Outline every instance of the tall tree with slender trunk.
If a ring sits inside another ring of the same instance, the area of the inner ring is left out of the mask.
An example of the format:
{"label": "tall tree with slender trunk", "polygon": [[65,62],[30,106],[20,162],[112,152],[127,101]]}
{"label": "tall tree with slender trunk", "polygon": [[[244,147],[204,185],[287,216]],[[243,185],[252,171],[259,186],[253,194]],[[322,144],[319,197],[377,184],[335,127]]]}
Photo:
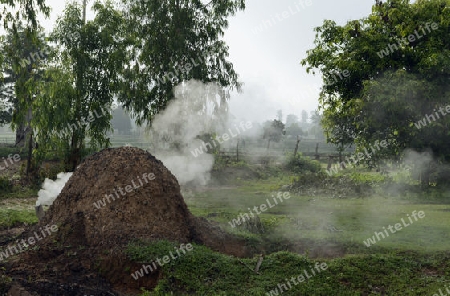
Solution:
{"label": "tall tree with slender trunk", "polygon": [[210,103],[216,105],[219,110],[224,106],[229,96],[228,91],[234,88],[240,89],[241,85],[238,81],[238,76],[228,58],[228,47],[221,38],[228,23],[228,17],[245,8],[245,0],[212,0],[207,2],[198,0],[123,0],[123,12],[126,19],[126,28],[131,44],[129,48],[129,61],[123,74],[123,84],[119,99],[127,110],[132,112],[138,124],[151,121],[158,112],[165,109],[168,103],[174,96],[173,91],[175,86],[192,79],[204,82],[215,82],[223,88],[224,92],[219,96],[211,97]]}

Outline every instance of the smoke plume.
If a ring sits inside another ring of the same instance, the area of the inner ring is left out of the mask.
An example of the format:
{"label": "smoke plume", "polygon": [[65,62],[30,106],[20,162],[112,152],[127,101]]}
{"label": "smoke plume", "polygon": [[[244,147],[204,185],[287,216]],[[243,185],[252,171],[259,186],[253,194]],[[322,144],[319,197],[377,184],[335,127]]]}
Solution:
{"label": "smoke plume", "polygon": [[61,173],[57,174],[57,179],[54,181],[50,179],[46,178],[44,181],[42,188],[38,193],[38,199],[36,202],[36,206],[43,205],[48,205],[48,206],[52,205],[54,201],[64,187],[66,182],[69,180],[73,173],[72,172],[66,173]]}

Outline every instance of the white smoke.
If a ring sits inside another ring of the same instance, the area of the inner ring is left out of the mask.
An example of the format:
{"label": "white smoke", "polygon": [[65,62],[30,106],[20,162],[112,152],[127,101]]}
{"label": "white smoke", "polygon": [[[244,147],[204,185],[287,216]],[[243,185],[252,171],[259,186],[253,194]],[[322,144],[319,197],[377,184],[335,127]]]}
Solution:
{"label": "white smoke", "polygon": [[175,98],[170,101],[166,109],[157,115],[152,123],[149,136],[152,146],[150,150],[176,177],[181,185],[192,182],[198,185],[206,185],[210,178],[210,173],[214,163],[214,157],[210,154],[204,153],[194,157],[191,151],[201,146],[203,142],[196,137],[206,133],[213,133],[225,130],[227,118],[227,108],[224,91],[217,85],[213,83],[205,84],[201,82],[192,80],[184,83],[176,87],[174,91]]}
{"label": "white smoke", "polygon": [[48,206],[52,205],[54,201],[60,193],[64,187],[67,181],[69,180],[73,173],[72,172],[66,173],[61,172],[57,175],[57,179],[54,181],[50,179],[46,178],[44,181],[42,188],[38,193],[38,199],[36,202],[36,206],[42,205],[46,205]]}

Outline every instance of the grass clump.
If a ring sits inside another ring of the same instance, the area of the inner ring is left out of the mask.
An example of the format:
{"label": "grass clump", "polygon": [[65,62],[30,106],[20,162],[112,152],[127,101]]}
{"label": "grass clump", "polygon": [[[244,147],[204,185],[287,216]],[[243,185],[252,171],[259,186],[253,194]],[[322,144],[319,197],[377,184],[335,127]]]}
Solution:
{"label": "grass clump", "polygon": [[[302,255],[282,251],[265,256],[258,274],[253,271],[260,257],[241,259],[215,252],[204,246],[193,244],[193,250],[161,267],[162,271],[160,280],[153,291],[143,291],[143,295],[240,295],[330,295],[367,295],[372,294],[395,295],[424,295],[430,292],[436,291],[443,286],[443,280],[450,271],[450,254],[446,253],[428,254],[416,252],[358,255],[348,256],[343,258],[314,260]],[[148,244],[141,243],[129,245],[128,253],[134,260],[149,262],[155,260],[155,256],[163,256],[167,254],[180,244],[164,241],[160,241]],[[311,269],[326,263],[326,268],[312,274]],[[281,293],[280,288],[284,283],[289,288]],[[304,275],[305,279],[301,284],[298,280],[300,275]],[[309,279],[305,275],[305,271],[309,274]],[[296,285],[292,279],[297,279]],[[276,290],[280,294],[273,294]]]}
{"label": "grass clump", "polygon": [[26,223],[27,224],[34,224],[38,222],[36,215],[34,210],[28,209],[21,209],[23,210],[15,209],[0,209],[0,229],[8,228],[12,227]]}

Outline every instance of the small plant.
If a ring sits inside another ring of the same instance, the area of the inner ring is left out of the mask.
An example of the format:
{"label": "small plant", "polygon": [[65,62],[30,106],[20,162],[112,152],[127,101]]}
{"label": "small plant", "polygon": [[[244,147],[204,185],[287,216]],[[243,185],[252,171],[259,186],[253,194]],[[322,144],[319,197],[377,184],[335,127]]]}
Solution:
{"label": "small plant", "polygon": [[321,171],[321,167],[320,162],[304,157],[301,153],[297,153],[294,157],[294,155],[288,156],[287,162],[285,166],[286,168],[287,169],[293,172],[298,174],[308,172],[317,173]]}
{"label": "small plant", "polygon": [[13,186],[13,185],[11,181],[7,176],[0,176],[0,190],[1,192],[5,192],[7,193],[12,192]]}

